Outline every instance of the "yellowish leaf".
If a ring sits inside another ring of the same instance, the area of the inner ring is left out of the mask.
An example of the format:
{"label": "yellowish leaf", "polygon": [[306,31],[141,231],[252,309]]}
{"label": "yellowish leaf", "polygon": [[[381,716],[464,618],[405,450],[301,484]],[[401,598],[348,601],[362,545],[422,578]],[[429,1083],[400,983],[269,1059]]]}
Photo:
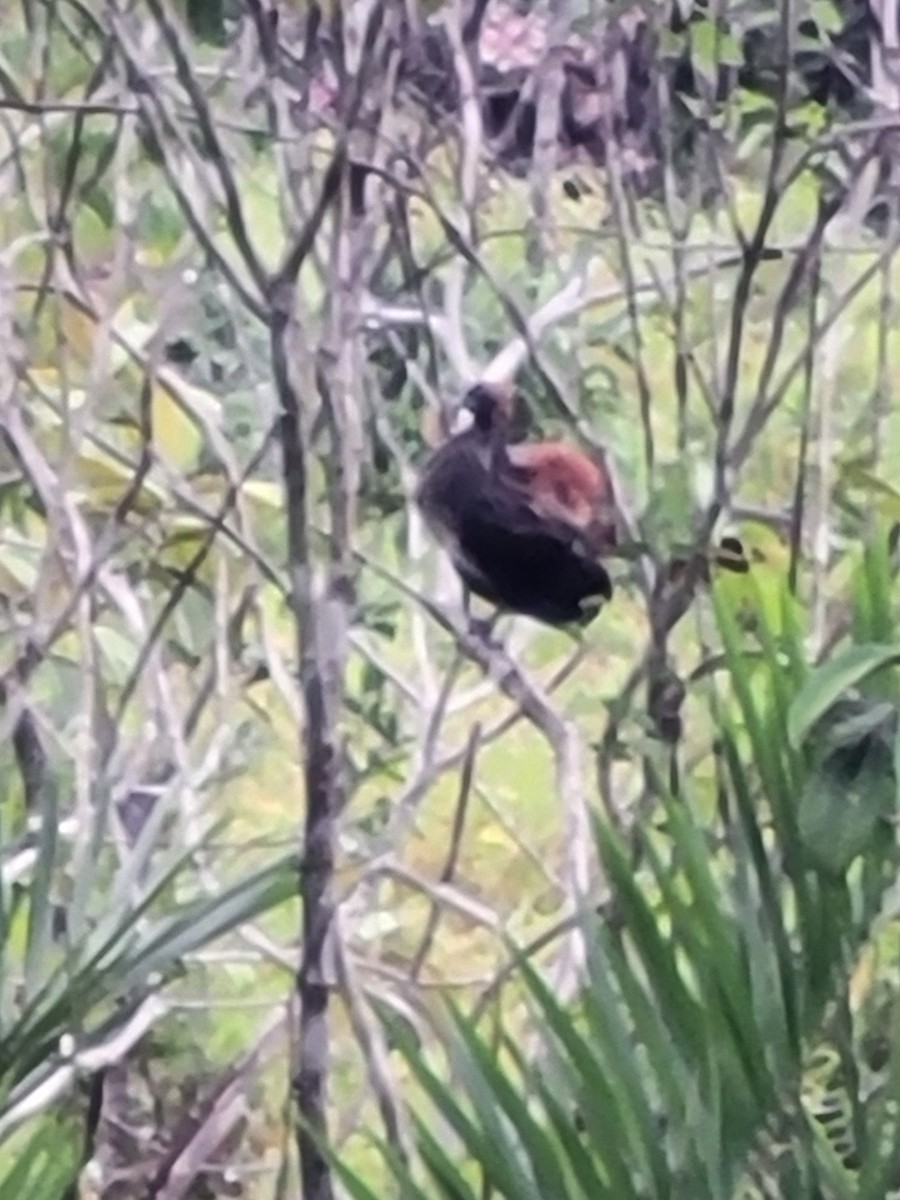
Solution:
{"label": "yellowish leaf", "polygon": [[157,329],[157,324],[141,317],[138,312],[136,297],[130,297],[120,306],[113,319],[113,327],[121,340],[113,339],[110,352],[110,365],[113,373],[118,373],[121,369],[134,363],[133,352],[139,355],[145,351]]}
{"label": "yellowish leaf", "polygon": [[[125,464],[91,444],[87,444],[79,449],[76,461],[76,477],[78,481],[75,491],[76,498],[95,511],[107,511],[118,504],[126,490],[131,486],[135,475],[135,468]],[[135,511],[144,514],[157,510],[165,504],[165,492],[156,484],[146,478],[134,503]]]}
{"label": "yellowish leaf", "polygon": [[866,998],[875,980],[877,963],[877,954],[876,949],[872,944],[864,947],[854,968],[851,975],[849,994],[850,1007],[852,1011],[857,1011]]}
{"label": "yellowish leaf", "polygon": [[42,550],[39,545],[21,539],[12,534],[8,534],[0,540],[0,594],[9,597],[20,596],[31,592],[37,583]]}
{"label": "yellowish leaf", "polygon": [[83,656],[83,647],[79,636],[71,627],[61,634],[54,643],[52,649],[53,658],[79,663]]}
{"label": "yellowish leaf", "polygon": [[844,481],[848,487],[857,487],[869,493],[879,514],[884,517],[895,520],[900,519],[900,490],[870,470],[858,464],[851,464],[842,471]]}
{"label": "yellowish leaf", "polygon": [[[83,364],[90,362],[97,334],[97,322],[78,306],[64,298],[58,297],[55,302],[59,316],[59,321],[64,337],[66,349],[70,355],[74,355],[77,361]],[[51,329],[55,328],[56,322],[49,305],[45,312]]]}
{"label": "yellowish leaf", "polygon": [[516,842],[508,832],[500,825],[496,823],[492,823],[480,829],[476,839],[479,846],[497,848],[517,853],[519,848]]}
{"label": "yellowish leaf", "polygon": [[242,489],[245,496],[252,501],[266,508],[281,512],[284,508],[284,494],[282,485],[276,482],[261,480],[247,480]]}
{"label": "yellowish leaf", "polygon": [[[156,561],[164,568],[179,571],[186,569],[192,562],[200,549],[207,545],[210,528],[208,521],[201,517],[182,515],[170,520],[167,525],[167,537],[165,543],[156,556]],[[219,537],[205,556],[199,572],[200,578],[208,580],[211,566],[215,555],[225,554],[240,559],[241,551],[230,539]]]}
{"label": "yellowish leaf", "polygon": [[112,249],[112,232],[93,208],[85,204],[79,204],[75,210],[73,225],[73,239],[78,248],[79,259],[83,266],[92,262],[102,261]]}
{"label": "yellowish leaf", "polygon": [[556,887],[552,887],[541,890],[534,898],[533,907],[535,913],[541,916],[547,916],[559,910],[564,899],[563,893]]}
{"label": "yellowish leaf", "polygon": [[278,182],[274,169],[266,166],[263,159],[255,169],[244,175],[240,189],[243,212],[253,245],[266,267],[271,270],[276,268],[285,251],[285,239],[278,190]]}
{"label": "yellowish leaf", "polygon": [[117,630],[101,624],[93,626],[93,633],[103,658],[109,670],[109,675],[112,682],[119,685],[124,685],[131,673],[136,661],[139,648],[135,640],[125,636]]}
{"label": "yellowish leaf", "polygon": [[199,416],[217,425],[220,415],[218,403],[207,392],[179,381],[177,387],[162,377],[154,385],[151,402],[151,413],[154,447],[169,466],[181,471],[190,471],[197,463],[205,439]]}

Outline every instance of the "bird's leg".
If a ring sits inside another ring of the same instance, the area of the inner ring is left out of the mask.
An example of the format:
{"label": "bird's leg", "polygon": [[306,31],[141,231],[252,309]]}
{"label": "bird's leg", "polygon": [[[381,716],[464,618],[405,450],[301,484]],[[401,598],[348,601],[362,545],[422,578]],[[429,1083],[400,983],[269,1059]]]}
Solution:
{"label": "bird's leg", "polygon": [[464,583],[463,588],[463,611],[469,631],[475,637],[489,646],[502,649],[502,642],[496,641],[490,637],[501,614],[498,608],[489,618],[477,618],[471,614],[471,602],[472,594],[470,589]]}
{"label": "bird's leg", "polygon": [[489,617],[480,619],[470,618],[470,628],[473,634],[488,645],[498,649],[503,647],[502,640],[493,638],[492,633],[501,614],[499,608]]}
{"label": "bird's leg", "polygon": [[471,634],[478,637],[483,637],[482,627],[484,622],[474,617],[471,610],[472,600],[472,593],[470,588],[463,582],[463,612],[466,626]]}
{"label": "bird's leg", "polygon": [[585,633],[584,629],[578,626],[566,626],[561,629],[571,640],[576,648],[581,649],[588,644],[585,637]]}

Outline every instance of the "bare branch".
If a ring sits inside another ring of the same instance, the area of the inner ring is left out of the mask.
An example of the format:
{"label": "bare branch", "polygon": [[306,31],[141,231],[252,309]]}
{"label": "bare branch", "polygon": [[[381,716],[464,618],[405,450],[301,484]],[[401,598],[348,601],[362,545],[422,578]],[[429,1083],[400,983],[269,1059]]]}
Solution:
{"label": "bare branch", "polygon": [[[224,197],[226,214],[230,231],[241,254],[245,265],[259,291],[264,291],[266,285],[265,272],[251,242],[238,191],[224,148],[219,139],[206,97],[197,80],[186,51],[176,30],[160,0],[147,0],[147,5],[153,16],[174,61],[177,77],[189,99],[203,143],[206,158],[217,175]],[[119,24],[119,36],[121,41],[122,31]]]}
{"label": "bare branch", "polygon": [[[460,789],[446,861],[439,877],[441,883],[449,883],[453,877],[460,850],[467,808],[472,785],[474,767],[481,733],[481,727],[477,722],[471,729],[460,779]],[[416,980],[429,954],[440,919],[440,908],[434,904],[431,909],[423,938],[413,960],[410,972],[411,980]]]}

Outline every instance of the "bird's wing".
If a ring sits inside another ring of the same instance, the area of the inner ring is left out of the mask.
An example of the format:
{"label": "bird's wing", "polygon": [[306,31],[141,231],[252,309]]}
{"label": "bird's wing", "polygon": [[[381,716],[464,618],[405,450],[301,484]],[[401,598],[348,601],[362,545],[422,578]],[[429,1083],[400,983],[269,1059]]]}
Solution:
{"label": "bird's wing", "polygon": [[460,528],[459,551],[466,564],[474,564],[481,575],[492,575],[492,563],[507,580],[529,581],[526,586],[532,587],[539,578],[546,576],[551,593],[562,580],[581,568],[597,579],[597,596],[609,597],[612,592],[611,580],[586,541],[570,523],[539,516],[512,491],[497,488],[486,503],[466,509]]}
{"label": "bird's wing", "polygon": [[566,484],[569,488],[590,499],[604,497],[607,490],[605,476],[599,465],[576,447],[565,441],[558,440],[539,443],[523,443],[508,445],[507,450],[509,460],[513,466],[531,474],[543,475],[555,483]]}
{"label": "bird's wing", "polygon": [[498,548],[526,537],[537,549],[542,547],[546,551],[563,547],[577,551],[582,550],[578,529],[569,521],[554,514],[537,511],[526,491],[506,481],[494,480],[491,487],[465,505],[461,513],[461,539],[464,543],[470,536],[489,544],[492,537]]}
{"label": "bird's wing", "polygon": [[507,447],[508,470],[506,474],[513,485],[527,497],[527,502],[538,515],[563,521],[577,528],[598,553],[611,549],[617,543],[617,513],[611,481],[603,466],[566,442],[548,442],[534,445],[520,444]]}

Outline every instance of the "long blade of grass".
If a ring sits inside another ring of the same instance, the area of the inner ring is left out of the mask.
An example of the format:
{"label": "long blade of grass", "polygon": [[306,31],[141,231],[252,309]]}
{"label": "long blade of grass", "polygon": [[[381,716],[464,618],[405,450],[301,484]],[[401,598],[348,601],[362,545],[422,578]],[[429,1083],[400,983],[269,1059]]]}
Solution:
{"label": "long blade of grass", "polygon": [[635,1146],[635,1140],[628,1128],[633,1119],[629,1111],[629,1098],[616,1090],[607,1070],[605,1055],[596,1052],[603,1035],[595,1028],[596,1039],[592,1044],[583,1037],[573,1023],[570,1014],[557,1003],[544,982],[530,964],[523,960],[522,965],[523,980],[535,1001],[579,1087],[579,1109],[592,1143],[600,1155],[615,1194],[626,1198],[634,1194],[633,1174],[624,1155],[628,1145]]}

